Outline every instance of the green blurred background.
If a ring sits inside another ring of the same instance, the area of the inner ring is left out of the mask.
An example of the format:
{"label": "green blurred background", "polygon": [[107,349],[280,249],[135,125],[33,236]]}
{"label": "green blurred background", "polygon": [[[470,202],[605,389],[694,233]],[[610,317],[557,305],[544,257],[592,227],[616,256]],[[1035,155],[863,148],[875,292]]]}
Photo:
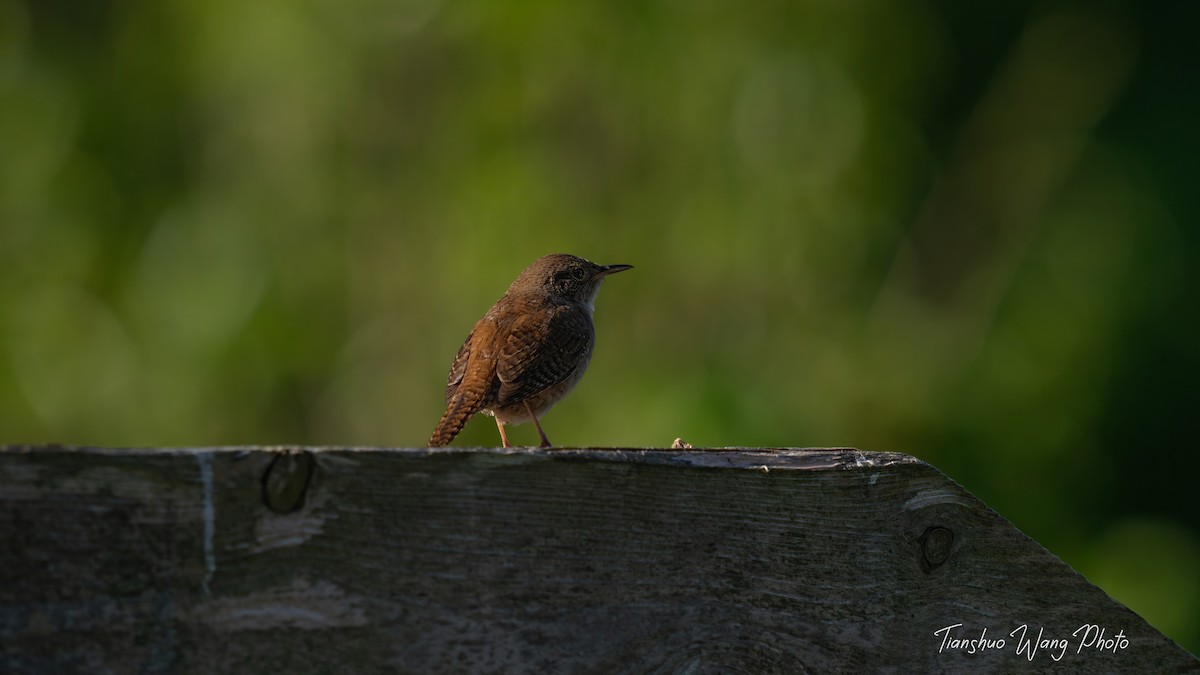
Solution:
{"label": "green blurred background", "polygon": [[[1200,652],[1200,512],[1194,492],[1200,466],[1193,437],[1200,341],[1196,308],[1200,157],[1200,3],[920,1],[495,3],[426,0],[141,2],[0,0],[0,441],[119,445],[303,444],[423,446],[440,414],[445,373],[463,337],[521,269],[541,254],[560,251],[638,267],[607,282],[597,303],[598,352],[581,387],[546,417],[546,431],[559,445],[663,446],[680,436],[696,445],[843,446],[908,452],[933,463],[1182,645]],[[456,443],[496,445],[492,420],[477,417]],[[533,427],[521,426],[513,440],[535,443]]]}

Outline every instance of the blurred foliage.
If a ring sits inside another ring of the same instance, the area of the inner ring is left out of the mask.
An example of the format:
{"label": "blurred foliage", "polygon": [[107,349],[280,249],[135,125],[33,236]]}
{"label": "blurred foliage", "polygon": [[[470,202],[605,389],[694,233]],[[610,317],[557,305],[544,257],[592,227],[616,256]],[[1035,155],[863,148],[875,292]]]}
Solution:
{"label": "blurred foliage", "polygon": [[[264,443],[423,445],[441,412],[443,379],[460,340],[525,264],[555,250],[638,267],[607,282],[597,303],[598,351],[583,385],[545,418],[548,434],[562,445],[664,446],[680,435],[696,445],[852,446],[910,452],[933,463],[1194,653],[1200,650],[1200,512],[1192,492],[1199,467],[1194,430],[1200,339],[1196,309],[1200,156],[1195,3],[722,2],[487,3],[426,1],[0,2],[0,425],[3,441],[155,446]],[[494,425],[476,418],[458,443],[495,445]],[[519,427],[516,442],[536,441],[533,428]]]}

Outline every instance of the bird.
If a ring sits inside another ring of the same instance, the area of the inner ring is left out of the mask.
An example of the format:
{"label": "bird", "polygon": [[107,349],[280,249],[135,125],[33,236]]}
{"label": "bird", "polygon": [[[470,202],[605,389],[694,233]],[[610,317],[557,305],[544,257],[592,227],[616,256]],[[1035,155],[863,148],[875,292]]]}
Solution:
{"label": "bird", "polygon": [[511,448],[504,427],[533,420],[543,447],[552,447],[539,419],[577,384],[591,361],[595,339],[593,317],[595,298],[604,278],[633,267],[626,264],[600,265],[570,254],[549,254],[538,259],[524,269],[490,310],[476,323],[453,360],[445,390],[445,410],[430,439],[431,448],[448,445],[476,412],[494,416],[503,446]]}

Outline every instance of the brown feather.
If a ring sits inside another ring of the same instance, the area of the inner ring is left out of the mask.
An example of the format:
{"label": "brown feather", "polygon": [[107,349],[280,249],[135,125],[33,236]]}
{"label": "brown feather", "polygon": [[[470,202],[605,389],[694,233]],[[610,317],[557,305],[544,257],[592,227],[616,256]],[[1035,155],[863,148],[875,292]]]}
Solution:
{"label": "brown feather", "polygon": [[494,350],[487,348],[487,340],[475,340],[476,336],[483,338],[490,332],[494,333],[496,326],[486,315],[478,323],[457,354],[448,377],[446,389],[446,408],[430,439],[429,446],[436,447],[448,445],[465,426],[472,416],[488,406],[496,391]]}
{"label": "brown feather", "polygon": [[497,365],[497,376],[500,383],[497,405],[503,407],[519,404],[569,377],[581,363],[592,346],[593,333],[590,316],[573,305],[562,305],[550,311],[520,316],[514,323],[501,349]]}

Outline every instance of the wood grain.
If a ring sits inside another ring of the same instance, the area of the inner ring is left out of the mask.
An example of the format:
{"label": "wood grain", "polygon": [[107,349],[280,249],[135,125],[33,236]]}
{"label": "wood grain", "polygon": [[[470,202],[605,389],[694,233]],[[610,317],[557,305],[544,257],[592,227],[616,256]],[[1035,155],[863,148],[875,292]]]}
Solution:
{"label": "wood grain", "polygon": [[[88,672],[628,672],[1200,672],[1200,662],[1101,591],[934,468],[907,455],[838,449],[574,450],[247,448],[147,450],[7,447],[0,454],[0,673]],[[1009,633],[1024,623],[1034,635],[1071,640],[1065,655],[1044,647],[1029,660]],[[1079,626],[1094,624],[1129,641],[1122,650],[1077,650]],[[1006,647],[979,651],[945,648],[935,631],[961,622],[954,637],[1004,639]]]}

